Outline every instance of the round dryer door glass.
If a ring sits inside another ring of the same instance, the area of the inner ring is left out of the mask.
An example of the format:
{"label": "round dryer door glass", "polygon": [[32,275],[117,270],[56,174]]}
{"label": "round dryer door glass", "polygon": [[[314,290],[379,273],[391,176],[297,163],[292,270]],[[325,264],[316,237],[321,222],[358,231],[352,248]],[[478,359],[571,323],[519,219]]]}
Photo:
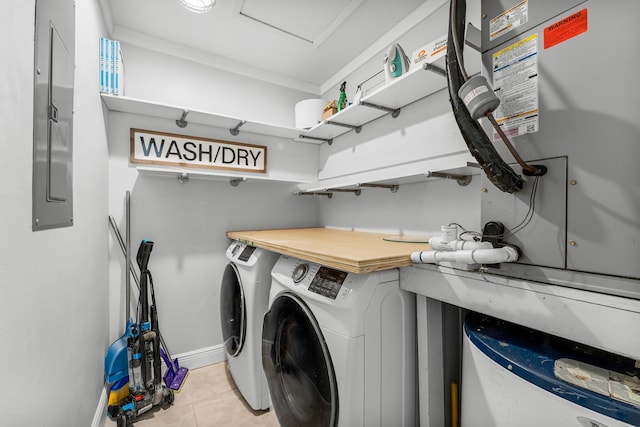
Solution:
{"label": "round dryer door glass", "polygon": [[220,294],[220,313],[223,339],[226,351],[229,356],[237,356],[242,349],[244,343],[246,331],[246,306],[244,293],[237,268],[233,263],[228,263],[225,268],[222,280]]}
{"label": "round dryer door glass", "polygon": [[275,299],[265,317],[263,327],[262,359],[274,410],[281,426],[292,427],[324,426],[331,427],[338,425],[338,400],[336,380],[332,363],[324,338],[315,318],[304,302],[295,295],[286,293]]}

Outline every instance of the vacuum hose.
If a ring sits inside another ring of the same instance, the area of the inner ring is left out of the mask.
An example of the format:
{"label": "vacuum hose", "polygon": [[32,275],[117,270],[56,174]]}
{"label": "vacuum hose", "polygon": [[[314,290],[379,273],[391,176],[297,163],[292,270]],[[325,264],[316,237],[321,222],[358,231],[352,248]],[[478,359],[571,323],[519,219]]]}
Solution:
{"label": "vacuum hose", "polygon": [[513,193],[523,189],[523,180],[500,156],[480,125],[470,114],[458,94],[460,87],[466,82],[461,70],[461,63],[463,59],[459,58],[453,40],[463,40],[466,14],[466,0],[452,0],[450,14],[452,18],[449,24],[447,52],[447,73],[450,101],[456,122],[458,126],[470,152],[478,162],[489,180],[501,191]]}

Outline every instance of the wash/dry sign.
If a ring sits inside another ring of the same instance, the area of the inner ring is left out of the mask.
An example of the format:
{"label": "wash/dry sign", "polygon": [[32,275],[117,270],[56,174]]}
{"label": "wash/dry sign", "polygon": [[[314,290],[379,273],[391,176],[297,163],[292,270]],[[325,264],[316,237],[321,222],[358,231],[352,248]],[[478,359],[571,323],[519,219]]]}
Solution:
{"label": "wash/dry sign", "polygon": [[131,128],[130,133],[131,138],[130,161],[134,163],[201,168],[217,169],[263,173],[267,172],[267,147],[227,141],[167,133]]}

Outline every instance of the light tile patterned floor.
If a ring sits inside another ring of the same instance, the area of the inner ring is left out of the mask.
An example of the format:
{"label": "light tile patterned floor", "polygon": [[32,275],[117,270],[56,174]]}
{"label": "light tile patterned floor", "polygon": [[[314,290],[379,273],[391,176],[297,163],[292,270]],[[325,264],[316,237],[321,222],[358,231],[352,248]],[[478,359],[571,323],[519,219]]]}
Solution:
{"label": "light tile patterned floor", "polygon": [[[207,427],[242,426],[277,427],[278,423],[275,414],[271,411],[254,411],[244,400],[234,383],[226,362],[191,370],[180,392],[175,394],[175,403],[167,408],[156,407],[147,413],[142,415],[133,425],[137,427]],[[103,427],[113,427],[117,424],[108,418]]]}

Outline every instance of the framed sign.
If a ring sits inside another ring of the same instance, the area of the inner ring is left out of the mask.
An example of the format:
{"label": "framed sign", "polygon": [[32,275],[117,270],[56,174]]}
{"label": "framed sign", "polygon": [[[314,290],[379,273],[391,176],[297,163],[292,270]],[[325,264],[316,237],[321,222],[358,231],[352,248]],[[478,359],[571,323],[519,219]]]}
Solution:
{"label": "framed sign", "polygon": [[267,173],[267,147],[207,138],[189,136],[130,128],[130,163],[148,164],[194,168],[201,168],[262,173]]}

